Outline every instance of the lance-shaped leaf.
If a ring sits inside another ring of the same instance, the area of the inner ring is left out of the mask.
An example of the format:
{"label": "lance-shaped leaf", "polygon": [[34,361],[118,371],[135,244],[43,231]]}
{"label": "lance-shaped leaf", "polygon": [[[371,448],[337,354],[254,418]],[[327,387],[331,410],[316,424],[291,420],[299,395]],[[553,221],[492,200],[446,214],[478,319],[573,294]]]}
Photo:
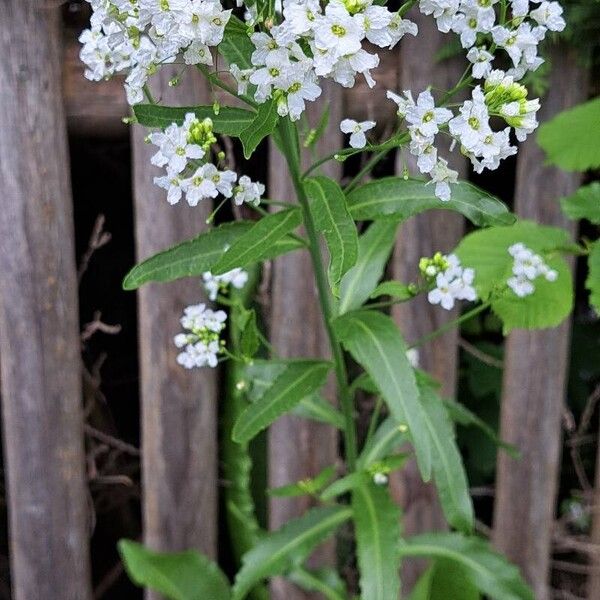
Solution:
{"label": "lance-shaped leaf", "polygon": [[132,581],[139,586],[149,588],[165,596],[171,600],[227,600],[232,597],[229,581],[216,564],[206,557],[193,550],[177,553],[160,553],[146,549],[143,545],[127,540],[121,540],[118,545],[119,551],[126,570]]}
{"label": "lance-shaped leaf", "polygon": [[261,141],[275,131],[279,117],[277,110],[277,104],[275,100],[271,99],[264,103],[259,105],[258,110],[253,119],[244,130],[240,132],[239,136],[243,146],[244,154],[245,159],[249,159]]}
{"label": "lance-shaped leaf", "polygon": [[222,274],[238,267],[242,267],[263,260],[272,255],[273,245],[299,226],[302,221],[302,216],[299,208],[296,207],[267,215],[252,225],[252,227],[235,240],[212,268],[213,274]]}
{"label": "lance-shaped leaf", "polygon": [[369,374],[381,393],[392,415],[399,424],[404,423],[408,428],[408,433],[415,449],[417,460],[423,479],[429,480],[431,473],[431,442],[426,413],[419,399],[419,393],[416,383],[414,372],[406,356],[406,345],[394,322],[386,315],[373,311],[362,310],[346,314],[336,319],[333,323],[336,334],[344,346]]}
{"label": "lance-shaped leaf", "polygon": [[254,112],[235,107],[220,107],[217,114],[212,106],[201,106],[179,107],[162,106],[154,104],[138,104],[133,109],[139,123],[147,127],[156,127],[164,129],[173,123],[182,124],[187,113],[194,113],[198,119],[211,118],[214,132],[229,136],[236,137],[252,123],[256,116]]}
{"label": "lance-shaped leaf", "polygon": [[227,61],[229,65],[236,64],[239,68],[244,69],[252,68],[251,56],[255,48],[248,34],[248,29],[245,23],[239,19],[235,15],[231,15],[225,28],[222,42],[218,45],[218,51]]}
{"label": "lance-shaped leaf", "polygon": [[444,559],[437,559],[418,581],[407,600],[480,600],[481,596],[478,589],[472,582],[465,568],[461,564]]}
{"label": "lance-shaped leaf", "polygon": [[352,503],[356,536],[358,562],[360,569],[360,579],[361,597],[370,600],[398,600],[400,591],[400,581],[399,577],[400,557],[398,551],[400,536],[400,509],[391,498],[387,486],[376,486],[368,476],[363,475],[361,484],[353,488]]}
{"label": "lance-shaped leaf", "polygon": [[444,558],[463,565],[472,581],[480,591],[487,595],[493,600],[534,600],[533,594],[522,578],[517,567],[511,564],[502,556],[491,549],[488,543],[476,537],[469,537],[456,533],[437,533],[417,536],[401,543],[400,548],[401,557],[425,557]]}
{"label": "lance-shaped leaf", "polygon": [[285,573],[295,564],[300,564],[316,546],[325,541],[343,523],[351,517],[353,511],[349,508],[338,506],[313,508],[301,517],[288,522],[280,529],[266,536],[250,551],[243,558],[243,565],[236,577],[233,589],[233,600],[242,600],[255,585],[266,578]]}
{"label": "lance-shaped leaf", "polygon": [[306,180],[305,185],[306,191],[310,201],[310,208],[317,230],[324,235],[329,251],[330,258],[329,271],[330,284],[336,296],[339,292],[339,284],[341,279],[356,262],[358,254],[358,237],[355,224],[348,212],[343,191],[335,181],[325,176],[320,176]]}
{"label": "lance-shaped leaf", "polygon": [[370,298],[377,298],[384,295],[388,295],[402,301],[406,301],[411,299],[415,296],[417,292],[416,288],[410,285],[407,285],[401,282],[392,280],[384,282],[378,285],[370,296]]}
{"label": "lance-shaped leaf", "polygon": [[331,425],[339,429],[343,429],[345,421],[342,413],[338,410],[327,400],[317,393],[313,393],[305,398],[296,406],[292,409],[291,414],[308,419]]}
{"label": "lance-shaped leaf", "polygon": [[397,226],[396,222],[381,221],[372,224],[359,238],[358,257],[356,264],[348,271],[341,281],[340,290],[340,298],[338,310],[339,315],[358,308],[367,300],[381,278],[395,241]]}
{"label": "lance-shaped leaf", "polygon": [[310,360],[298,360],[287,363],[285,370],[280,374],[276,378],[263,394],[242,413],[235,424],[232,435],[234,440],[240,443],[247,442],[307,396],[318,390],[324,384],[331,365],[327,362]]}
{"label": "lance-shaped leaf", "polygon": [[389,177],[367,183],[349,193],[347,200],[350,213],[355,220],[373,220],[392,217],[402,221],[429,209],[451,210],[462,214],[477,226],[506,225],[513,223],[515,218],[501,201],[466,181],[452,185],[452,199],[444,203],[435,196],[433,186],[419,180],[410,179],[406,180],[402,177]]}
{"label": "lance-shaped leaf", "polygon": [[474,515],[466,474],[463,465],[461,456],[455,440],[455,434],[449,417],[442,401],[431,386],[420,386],[420,399],[426,413],[426,422],[432,446],[432,458],[433,474],[441,505],[447,520],[453,527],[468,534],[472,531]]}
{"label": "lance-shaped leaf", "polygon": [[407,441],[407,434],[405,428],[399,424],[394,418],[390,417],[380,424],[375,433],[363,448],[358,458],[357,465],[359,469],[367,469],[369,466],[387,456],[396,448]]}
{"label": "lance-shaped leaf", "polygon": [[[228,223],[212,229],[196,237],[176,245],[150,257],[134,267],[127,275],[123,282],[123,289],[128,290],[133,290],[148,282],[167,282],[186,277],[199,276],[213,267],[223,255],[228,247],[242,236],[250,232],[255,223],[248,221],[239,221],[232,223]],[[262,259],[272,258],[302,247],[300,242],[286,235],[276,240]]]}

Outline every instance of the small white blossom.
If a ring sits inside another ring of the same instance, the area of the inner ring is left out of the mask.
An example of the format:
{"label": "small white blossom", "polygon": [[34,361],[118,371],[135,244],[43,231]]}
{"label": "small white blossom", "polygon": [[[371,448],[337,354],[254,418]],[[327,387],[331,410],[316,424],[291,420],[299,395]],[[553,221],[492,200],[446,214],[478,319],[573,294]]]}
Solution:
{"label": "small white blossom", "polygon": [[254,206],[259,206],[261,198],[265,191],[265,187],[262,183],[254,182],[247,176],[243,174],[240,178],[234,190],[234,201],[236,205],[241,205],[245,202]]}
{"label": "small white blossom", "polygon": [[248,273],[244,270],[240,268],[236,268],[221,275],[213,275],[210,271],[203,273],[203,286],[210,300],[215,301],[220,291],[226,291],[229,285],[231,285],[237,289],[242,289],[248,281]]}
{"label": "small white blossom", "polygon": [[549,282],[557,281],[558,273],[547,265],[541,256],[537,254],[520,242],[510,246],[507,251],[513,258],[512,275],[507,281],[507,285],[518,297],[523,298],[535,293],[535,287],[533,283],[538,277],[543,277]]}
{"label": "small white blossom", "polygon": [[350,134],[349,144],[354,148],[364,148],[367,142],[365,132],[373,129],[376,125],[376,121],[368,121],[358,122],[352,119],[343,119],[340,124],[340,129],[343,133]]}

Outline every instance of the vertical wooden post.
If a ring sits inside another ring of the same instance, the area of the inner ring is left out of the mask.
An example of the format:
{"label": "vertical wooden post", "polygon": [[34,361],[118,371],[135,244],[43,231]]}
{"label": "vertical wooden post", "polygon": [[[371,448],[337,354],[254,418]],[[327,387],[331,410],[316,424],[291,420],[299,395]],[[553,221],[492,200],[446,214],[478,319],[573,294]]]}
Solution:
{"label": "vertical wooden post", "polygon": [[[558,328],[540,331],[513,331],[506,344],[501,415],[501,437],[521,450],[521,459],[512,459],[505,453],[499,453],[494,524],[495,546],[521,567],[538,600],[549,600],[548,582],[553,524],[560,462],[561,438],[561,416],[563,408],[570,336],[570,324],[566,322]],[[546,224],[575,229],[562,215],[558,199],[572,193],[580,183],[580,176],[544,166],[544,155],[532,135],[519,151],[514,208],[519,215]],[[545,121],[560,111],[586,99],[587,83],[585,72],[578,67],[575,52],[559,46],[553,50],[550,57],[552,68],[549,91],[542,104],[540,120]]]}
{"label": "vertical wooden post", "polygon": [[[217,517],[217,456],[216,373],[210,369],[186,371],[176,363],[177,350],[173,343],[173,336],[180,331],[179,319],[185,306],[201,301],[204,297],[199,281],[187,279],[167,284],[152,284],[139,289],[139,345],[141,376],[141,407],[143,462],[143,517],[145,542],[154,549],[172,551],[194,548],[212,556],[216,555]],[[143,142],[148,132],[141,127],[135,127],[132,134],[137,257],[141,260],[169,246],[194,236],[206,227],[205,221],[213,206],[208,202],[191,209],[184,201],[173,207],[167,203],[164,191],[153,185],[153,179],[160,171],[151,165],[150,159],[156,148]],[[205,85],[190,70],[185,73],[179,86],[172,88],[168,86],[168,80],[176,74],[175,68],[164,67],[152,81],[155,97],[177,106],[210,103]]]}
{"label": "vertical wooden post", "polygon": [[[283,358],[329,356],[328,343],[319,308],[310,255],[302,250],[277,259],[273,264],[271,322],[271,341]],[[277,421],[269,430],[268,455],[269,486],[273,487],[296,481],[316,474],[324,467],[335,462],[337,455],[337,434],[331,427],[287,415]],[[338,85],[326,84],[320,101],[309,105],[309,119],[313,125],[321,112],[328,103],[330,110],[329,127],[318,145],[319,156],[340,148],[341,93]],[[294,192],[284,158],[273,146],[269,155],[269,196],[275,199],[290,200],[294,198]],[[284,499],[272,499],[269,508],[270,527],[276,528],[286,521],[303,513],[310,504],[305,497]],[[271,586],[273,600],[302,600],[316,597],[302,591],[294,585],[278,578]],[[319,556],[320,565],[334,562],[333,546],[329,546]],[[331,162],[324,171],[335,177],[339,176],[339,165]]]}
{"label": "vertical wooden post", "polygon": [[[401,42],[399,82],[399,90],[411,89],[416,95],[432,84],[443,89],[450,89],[459,81],[465,65],[460,59],[436,62],[435,55],[449,39],[437,30],[434,19],[412,10],[408,17],[419,25],[419,35],[416,39],[408,36]],[[429,256],[439,250],[446,252],[451,251],[460,238],[463,228],[463,219],[458,215],[440,211],[430,211],[407,222],[400,230],[391,265],[392,276],[402,281],[414,281],[417,274],[419,258]],[[446,526],[434,485],[422,483],[416,464],[412,462],[392,480],[392,488],[404,511],[403,523],[407,535],[442,529]],[[443,383],[443,394],[450,396],[455,394],[457,366],[457,330],[452,330],[419,349],[421,366]],[[416,340],[456,317],[456,311],[447,312],[436,306],[430,305],[424,296],[411,302],[394,307],[393,315],[410,343]],[[422,571],[421,561],[405,561],[402,576],[404,590],[410,590]],[[418,173],[415,160],[404,151],[397,159],[397,173],[401,173],[406,163],[414,175]],[[467,161],[455,152],[450,159],[452,168],[457,169],[463,178],[467,172]]]}
{"label": "vertical wooden post", "polygon": [[85,600],[91,598],[82,422],[77,290],[68,153],[59,64],[61,38],[58,5],[34,0],[4,0],[0,5],[0,194],[0,323],[3,425],[8,492],[13,597],[17,600]]}

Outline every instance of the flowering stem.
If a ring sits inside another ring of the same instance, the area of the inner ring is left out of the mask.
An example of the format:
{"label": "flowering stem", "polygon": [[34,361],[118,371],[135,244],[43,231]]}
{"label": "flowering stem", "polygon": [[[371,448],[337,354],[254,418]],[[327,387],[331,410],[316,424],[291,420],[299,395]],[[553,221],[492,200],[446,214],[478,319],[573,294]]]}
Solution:
{"label": "flowering stem", "polygon": [[491,302],[489,301],[483,303],[477,307],[465,313],[456,319],[450,321],[431,333],[417,340],[410,348],[417,348],[434,339],[466,321],[467,321],[479,314],[491,306]]}
{"label": "flowering stem", "polygon": [[344,434],[346,460],[349,471],[355,471],[357,452],[356,432],[355,428],[353,399],[349,391],[348,380],[342,348],[334,333],[331,321],[334,316],[329,288],[321,254],[319,239],[309,207],[308,199],[303,186],[300,165],[297,131],[295,126],[288,118],[280,120],[280,138],[292,179],[297,198],[302,210],[304,223],[307,235],[321,310],[333,357],[340,402],[345,421]]}

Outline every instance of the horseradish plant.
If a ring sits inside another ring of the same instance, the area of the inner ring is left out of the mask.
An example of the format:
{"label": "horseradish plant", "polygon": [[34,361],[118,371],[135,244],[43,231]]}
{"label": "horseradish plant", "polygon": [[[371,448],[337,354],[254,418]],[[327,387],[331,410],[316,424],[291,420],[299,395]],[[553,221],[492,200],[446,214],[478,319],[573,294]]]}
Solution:
{"label": "horseradish plant", "polygon": [[[434,564],[412,596],[425,598],[434,582],[436,557],[453,566],[457,590],[445,589],[446,599],[483,594],[498,600],[533,598],[517,571],[473,533],[473,510],[465,473],[454,438],[452,418],[477,423],[477,419],[458,404],[440,399],[438,385],[416,367],[419,341],[410,349],[385,309],[423,294],[443,311],[463,302],[477,303],[456,322],[490,308],[503,320],[505,330],[554,326],[566,317],[572,306],[571,276],[562,255],[570,245],[565,232],[516,219],[500,201],[459,178],[444,156],[456,151],[469,158],[476,172],[497,168],[536,128],[540,104],[520,81],[542,63],[537,47],[547,34],[565,27],[559,2],[540,0],[410,0],[392,11],[380,0],[251,0],[228,8],[216,0],[89,0],[93,9],[91,28],[83,33],[81,55],[88,79],[101,80],[123,72],[127,96],[136,122],[149,128],[148,142],[156,147],[152,161],[163,173],[154,179],[175,211],[178,203],[234,202],[256,212],[258,220],[240,220],[216,226],[139,264],[124,280],[126,290],[150,282],[197,276],[218,310],[204,303],[185,308],[179,332],[173,332],[181,368],[211,368],[227,361],[227,395],[223,409],[226,433],[222,449],[231,545],[240,565],[232,584],[214,563],[194,552],[172,555],[155,553],[129,541],[120,543],[127,570],[135,581],[176,599],[266,598],[265,580],[279,574],[330,599],[396,600],[400,593],[399,567],[402,557],[432,557]],[[346,119],[335,126],[348,136],[349,147],[306,162],[328,120],[326,113],[315,130],[305,123],[306,105],[319,99],[326,78],[348,89],[361,77],[372,87],[380,49],[393,49],[405,35],[418,36],[418,27],[405,16],[412,7],[435,20],[440,31],[458,35],[469,66],[452,90],[388,90],[387,97],[397,107],[397,125],[388,139],[375,139],[375,122]],[[249,488],[250,462],[247,444],[281,415],[290,412],[337,426],[343,433],[345,459],[342,473],[332,466],[316,476],[270,492],[278,496],[310,495],[317,506],[273,533],[259,530]],[[289,252],[310,252],[324,325],[331,346],[331,361],[305,357],[282,361],[260,331],[251,302],[259,264]],[[480,230],[465,237],[452,254],[422,258],[417,282],[380,281],[400,223],[431,208],[460,212]],[[387,488],[388,475],[405,464],[409,442],[424,481],[434,480],[452,533],[403,538],[400,513]],[[246,159],[268,137],[285,158],[296,197],[265,201],[265,185],[228,168],[230,159],[217,144],[218,135],[239,139]],[[182,65],[173,85],[190,69],[197,69],[232,102],[182,108],[159,105],[150,94],[149,81],[164,64]],[[306,560],[316,546],[337,534],[352,521],[353,544],[360,573],[359,590],[349,589],[334,571],[309,569]],[[415,155],[419,173],[364,182],[373,168],[391,151]],[[354,400],[359,389],[380,399],[365,441],[357,443]],[[362,153],[369,158],[345,187],[320,172],[323,165]],[[320,392],[332,371],[337,384],[337,402],[326,402]],[[320,239],[326,243],[330,263],[324,267]],[[350,380],[347,358],[354,359]]]}

